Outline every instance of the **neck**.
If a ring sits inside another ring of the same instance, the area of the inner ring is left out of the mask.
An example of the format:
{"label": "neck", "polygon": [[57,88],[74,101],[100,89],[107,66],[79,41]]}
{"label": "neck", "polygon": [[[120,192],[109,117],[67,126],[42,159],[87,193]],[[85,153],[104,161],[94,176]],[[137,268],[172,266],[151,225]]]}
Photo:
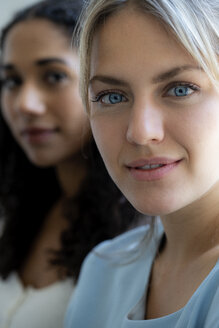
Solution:
{"label": "neck", "polygon": [[217,248],[218,252],[219,238],[219,210],[217,193],[210,192],[201,199],[183,209],[171,214],[161,217],[167,238],[165,250],[169,257],[176,260],[177,259],[182,262],[191,260],[209,252]]}
{"label": "neck", "polygon": [[76,195],[84,178],[86,175],[87,169],[86,165],[86,161],[82,156],[81,154],[78,154],[73,157],[60,163],[56,166],[56,170],[57,178],[60,184],[60,186],[63,192],[63,195],[67,197],[72,197]]}

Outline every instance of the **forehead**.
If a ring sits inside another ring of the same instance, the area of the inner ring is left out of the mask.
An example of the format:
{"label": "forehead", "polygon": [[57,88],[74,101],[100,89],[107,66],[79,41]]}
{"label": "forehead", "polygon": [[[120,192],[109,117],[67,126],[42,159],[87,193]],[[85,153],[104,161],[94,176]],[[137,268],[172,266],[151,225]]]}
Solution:
{"label": "forehead", "polygon": [[49,56],[53,54],[58,51],[66,51],[70,50],[70,40],[66,36],[62,30],[54,24],[44,19],[31,19],[33,20],[24,21],[14,25],[7,35],[5,40],[4,47],[2,52],[2,56],[3,62],[8,61],[10,62],[20,58],[44,56]]}
{"label": "forehead", "polygon": [[189,53],[183,47],[172,33],[157,19],[151,15],[140,12],[132,8],[125,8],[107,19],[106,21],[95,33],[91,51],[91,75],[98,73],[104,69],[106,74],[117,73],[125,73],[129,69],[133,68],[137,75],[141,73],[145,66],[148,72],[155,72],[159,70],[163,70],[168,69],[171,64],[175,66],[177,65],[194,64],[194,61]]}

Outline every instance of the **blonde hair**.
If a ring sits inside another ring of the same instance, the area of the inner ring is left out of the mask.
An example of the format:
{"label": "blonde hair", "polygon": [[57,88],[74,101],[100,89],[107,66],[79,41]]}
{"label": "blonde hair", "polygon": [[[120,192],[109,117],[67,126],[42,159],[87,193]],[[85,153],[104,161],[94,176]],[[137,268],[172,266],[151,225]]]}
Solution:
{"label": "blonde hair", "polygon": [[170,30],[178,40],[192,56],[206,73],[219,90],[219,67],[218,63],[219,45],[219,0],[125,0],[90,0],[87,6],[85,2],[85,9],[82,14],[80,21],[80,26],[78,31],[81,67],[81,72],[80,87],[82,99],[87,110],[89,112],[88,89],[90,74],[90,66],[91,48],[94,34],[98,27],[110,16],[129,5],[137,9],[145,12],[154,16]]}

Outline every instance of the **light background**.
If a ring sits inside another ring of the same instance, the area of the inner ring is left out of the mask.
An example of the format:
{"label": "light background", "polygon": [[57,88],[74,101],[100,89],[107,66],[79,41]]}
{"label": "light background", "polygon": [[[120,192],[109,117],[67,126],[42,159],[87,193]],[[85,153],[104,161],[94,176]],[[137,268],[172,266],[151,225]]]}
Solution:
{"label": "light background", "polygon": [[30,5],[34,3],[39,2],[39,0],[0,0],[0,31],[4,26],[10,20],[12,16],[17,10],[21,9],[26,6]]}

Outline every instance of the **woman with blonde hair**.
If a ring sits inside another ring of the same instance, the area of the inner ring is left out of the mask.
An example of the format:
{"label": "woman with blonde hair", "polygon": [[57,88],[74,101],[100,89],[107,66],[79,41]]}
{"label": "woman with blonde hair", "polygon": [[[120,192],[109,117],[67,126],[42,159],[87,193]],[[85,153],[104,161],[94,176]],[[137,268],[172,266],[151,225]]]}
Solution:
{"label": "woman with blonde hair", "polygon": [[137,228],[109,242],[100,245],[86,258],[77,290],[69,306],[66,318],[66,327],[112,328],[161,328],[168,327],[211,328],[219,326],[219,150],[219,2],[214,0],[91,0],[83,16],[80,42],[81,60],[81,93],[89,115],[93,134],[106,166],[113,180],[135,208],[153,218],[153,225]]}

